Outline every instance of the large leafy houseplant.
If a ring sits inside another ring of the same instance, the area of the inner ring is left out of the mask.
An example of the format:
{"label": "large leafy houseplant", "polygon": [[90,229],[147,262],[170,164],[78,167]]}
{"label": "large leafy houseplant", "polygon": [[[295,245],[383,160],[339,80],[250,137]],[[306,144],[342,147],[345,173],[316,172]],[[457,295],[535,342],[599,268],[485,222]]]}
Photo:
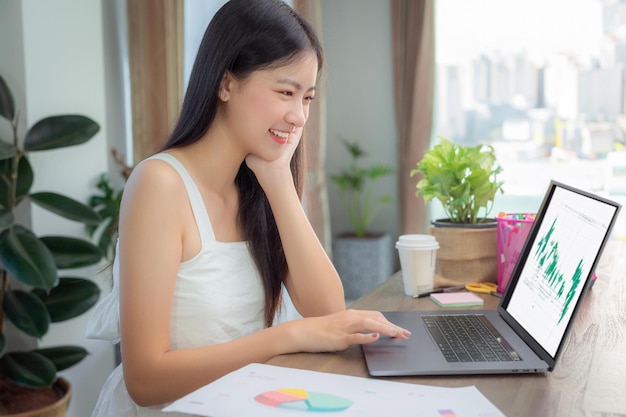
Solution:
{"label": "large leafy houseplant", "polygon": [[10,123],[13,137],[10,143],[0,138],[0,377],[20,385],[35,387],[51,386],[57,380],[57,372],[77,363],[87,355],[86,349],[78,346],[61,346],[25,351],[10,351],[5,333],[7,319],[19,331],[35,338],[44,337],[51,324],[77,317],[93,306],[99,298],[99,287],[90,280],[73,276],[60,276],[59,270],[83,267],[97,263],[103,258],[100,249],[87,240],[65,236],[38,236],[26,226],[16,223],[16,209],[20,203],[28,201],[65,218],[87,224],[97,224],[101,219],[89,206],[55,192],[31,192],[34,175],[27,153],[82,144],[92,138],[99,130],[99,125],[89,118],[78,115],[63,115],[47,117],[39,121],[28,130],[23,139],[18,138],[18,118],[12,94],[4,79],[0,76],[0,115]]}
{"label": "large leafy houseplant", "polygon": [[377,180],[394,172],[390,167],[380,164],[375,164],[365,167],[359,165],[359,160],[367,155],[357,142],[342,141],[350,156],[350,162],[346,169],[339,173],[331,176],[331,178],[339,188],[342,204],[347,213],[356,237],[364,237],[368,233],[368,229],[374,217],[379,213],[383,206],[394,201],[390,196],[384,196],[374,200],[374,186]]}
{"label": "large leafy houseplant", "polygon": [[444,138],[440,138],[440,143],[426,152],[422,160],[417,163],[417,167],[411,171],[410,175],[423,174],[416,186],[416,196],[422,195],[425,203],[435,199],[441,202],[445,213],[450,222],[460,224],[473,224],[485,222],[493,207],[494,200],[497,193],[502,191],[503,182],[498,180],[498,175],[503,169],[497,164],[494,147],[481,145],[473,146],[457,145]]}

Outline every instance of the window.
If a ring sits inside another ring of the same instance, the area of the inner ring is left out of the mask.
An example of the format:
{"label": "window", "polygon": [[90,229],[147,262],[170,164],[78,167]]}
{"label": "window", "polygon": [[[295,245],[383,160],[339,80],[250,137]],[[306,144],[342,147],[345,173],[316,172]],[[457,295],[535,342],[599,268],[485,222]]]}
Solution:
{"label": "window", "polygon": [[[496,149],[498,160],[503,169],[504,194],[497,196],[494,211],[523,211],[536,210],[550,179],[558,180],[626,203],[626,133],[624,69],[626,62],[626,3],[595,0],[445,0],[436,3],[436,46],[437,78],[434,134],[462,144],[490,144]],[[618,223],[617,232],[626,237],[626,228]]]}

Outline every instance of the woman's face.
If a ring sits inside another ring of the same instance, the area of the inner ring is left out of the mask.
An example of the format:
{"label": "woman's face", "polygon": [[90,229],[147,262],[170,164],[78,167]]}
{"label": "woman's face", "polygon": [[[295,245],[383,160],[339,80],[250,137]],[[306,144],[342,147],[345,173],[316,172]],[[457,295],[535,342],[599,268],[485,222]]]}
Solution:
{"label": "woman's face", "polygon": [[272,69],[255,71],[246,80],[238,81],[228,77],[224,84],[228,86],[227,99],[224,104],[224,113],[229,131],[242,147],[245,154],[253,154],[268,161],[276,159],[281,153],[290,135],[300,136],[309,114],[309,104],[314,97],[318,65],[316,55],[312,53],[306,53],[300,58],[285,66]]}

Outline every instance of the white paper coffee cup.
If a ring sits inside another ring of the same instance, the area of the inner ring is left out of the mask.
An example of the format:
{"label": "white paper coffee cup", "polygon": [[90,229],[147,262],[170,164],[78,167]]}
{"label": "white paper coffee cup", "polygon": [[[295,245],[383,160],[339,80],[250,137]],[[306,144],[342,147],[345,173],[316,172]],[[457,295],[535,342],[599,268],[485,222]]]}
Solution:
{"label": "white paper coffee cup", "polygon": [[434,286],[435,271],[436,265],[436,255],[439,245],[434,236],[426,234],[410,234],[399,236],[396,246],[399,254],[402,275],[405,294],[412,296],[432,290]]}

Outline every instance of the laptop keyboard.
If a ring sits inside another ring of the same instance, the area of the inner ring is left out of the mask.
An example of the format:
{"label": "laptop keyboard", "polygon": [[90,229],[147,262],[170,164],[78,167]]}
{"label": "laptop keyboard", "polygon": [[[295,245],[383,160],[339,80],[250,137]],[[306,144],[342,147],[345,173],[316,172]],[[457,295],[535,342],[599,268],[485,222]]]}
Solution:
{"label": "laptop keyboard", "polygon": [[462,315],[430,315],[422,317],[426,327],[448,362],[482,362],[515,361],[521,360],[519,356],[489,322],[484,315],[476,314],[466,314]]}

